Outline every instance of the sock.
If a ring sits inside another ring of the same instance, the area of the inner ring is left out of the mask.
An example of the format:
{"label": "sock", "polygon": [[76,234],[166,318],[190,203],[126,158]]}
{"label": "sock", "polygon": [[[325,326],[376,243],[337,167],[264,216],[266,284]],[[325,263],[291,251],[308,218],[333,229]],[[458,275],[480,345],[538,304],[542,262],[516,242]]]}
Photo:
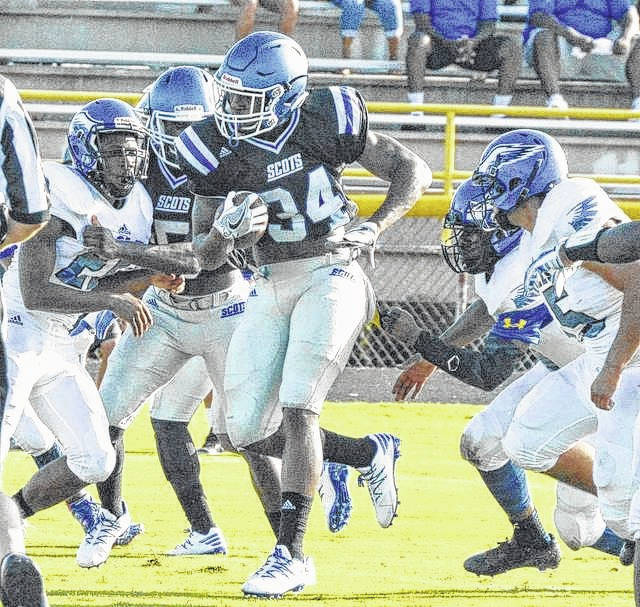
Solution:
{"label": "sock", "polygon": [[158,455],[166,478],[170,482],[188,520],[192,530],[205,535],[215,525],[207,501],[205,493],[200,481],[200,467],[198,455],[186,422],[165,421],[152,418],[152,426],[154,430]]}
{"label": "sock", "polygon": [[104,481],[96,485],[101,502],[103,507],[117,517],[122,516],[123,512],[121,491],[122,489],[122,476],[124,457],[124,444],[123,440],[124,430],[114,426],[110,426],[109,430],[112,443],[116,453],[116,463],[110,476]]}
{"label": "sock", "polygon": [[509,106],[512,100],[512,95],[504,95],[496,94],[494,96],[492,104],[495,106]]}
{"label": "sock", "polygon": [[278,544],[282,544],[288,548],[293,558],[304,559],[302,546],[312,502],[312,497],[303,495],[295,492],[282,492],[281,518],[278,536]]}
{"label": "sock", "polygon": [[596,542],[589,547],[611,555],[618,556],[625,541],[609,528],[605,528],[604,532]]}
{"label": "sock", "polygon": [[269,522],[273,532],[277,539],[279,533],[281,517],[281,513],[280,510],[270,512],[265,512],[267,518]]}
{"label": "sock", "polygon": [[60,444],[56,440],[50,449],[41,454],[36,456],[32,456],[36,464],[39,469],[43,467],[47,464],[62,456],[63,454]]}
{"label": "sock", "polygon": [[329,461],[348,465],[356,468],[369,466],[376,452],[377,447],[373,441],[366,437],[358,439],[340,435],[321,428],[321,432],[323,447],[323,459]]}
{"label": "sock", "polygon": [[409,92],[407,93],[408,101],[409,103],[418,104],[423,104],[424,102],[424,92],[420,91],[421,92]]}
{"label": "sock", "polygon": [[514,523],[514,540],[520,544],[543,546],[550,544],[551,539],[549,535],[543,527],[536,510],[530,516],[523,520]]}
{"label": "sock", "polygon": [[89,497],[89,493],[85,490],[84,489],[79,491],[70,497],[66,499],[66,503],[69,505],[74,504],[74,503],[87,498]]}
{"label": "sock", "polygon": [[22,489],[12,496],[12,498],[17,505],[20,513],[21,518],[26,518],[33,515],[34,513],[33,509],[28,505],[24,498],[23,493]]}
{"label": "sock", "polygon": [[525,473],[523,469],[515,465],[510,461],[499,469],[491,471],[486,471],[478,470],[485,484],[495,499],[507,515],[511,522],[517,521],[522,515],[526,511],[530,508],[531,502]]}

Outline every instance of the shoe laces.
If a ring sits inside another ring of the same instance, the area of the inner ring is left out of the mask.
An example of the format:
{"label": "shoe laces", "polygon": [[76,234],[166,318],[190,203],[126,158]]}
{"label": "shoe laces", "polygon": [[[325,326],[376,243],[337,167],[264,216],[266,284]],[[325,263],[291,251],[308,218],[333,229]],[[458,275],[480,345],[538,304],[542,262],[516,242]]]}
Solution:
{"label": "shoe laces", "polygon": [[379,468],[374,464],[372,464],[369,471],[360,474],[358,480],[358,484],[361,488],[366,482],[371,496],[374,501],[377,502],[383,497],[384,493],[381,489],[381,487],[386,480],[387,475],[386,475],[384,467]]}
{"label": "shoe laces", "polygon": [[264,565],[257,570],[255,575],[261,577],[274,577],[278,573],[282,573],[288,576],[293,573],[290,566],[293,561],[288,559],[277,549],[267,559]]}
{"label": "shoe laces", "polygon": [[117,519],[113,520],[109,520],[104,514],[101,513],[93,528],[88,534],[87,539],[89,543],[96,544],[105,543],[106,539],[115,535],[114,531],[117,529]]}

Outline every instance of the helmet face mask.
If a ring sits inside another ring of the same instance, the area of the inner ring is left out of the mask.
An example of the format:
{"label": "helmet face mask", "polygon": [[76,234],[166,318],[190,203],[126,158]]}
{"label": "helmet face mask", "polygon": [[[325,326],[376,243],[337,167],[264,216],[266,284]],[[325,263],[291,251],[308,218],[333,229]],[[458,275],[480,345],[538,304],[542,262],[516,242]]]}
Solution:
{"label": "helmet face mask", "polygon": [[117,99],[100,99],[86,105],[72,118],[68,131],[68,148],[74,168],[81,174],[111,203],[126,197],[134,186],[137,180],[145,178],[148,158],[148,141],[147,132],[131,107]]}
{"label": "helmet face mask", "polygon": [[509,228],[505,215],[529,198],[539,195],[545,195],[560,181],[568,177],[568,169],[566,157],[561,147],[555,139],[543,132],[530,129],[520,129],[505,133],[494,139],[483,152],[480,162],[472,177],[474,184],[482,188],[483,194],[482,199],[474,206],[473,215],[477,224],[484,229],[492,230],[498,226]]}
{"label": "helmet face mask", "polygon": [[472,210],[484,202],[483,189],[470,179],[461,184],[456,191],[452,200],[451,207],[444,220],[441,238],[441,248],[445,261],[454,272],[476,274],[491,272],[497,261],[517,246],[522,232],[518,230],[508,232],[498,229],[489,230],[483,229],[477,225]]}
{"label": "helmet face mask", "polygon": [[214,115],[219,132],[229,140],[240,140],[264,134],[287,122],[295,110],[302,105],[307,96],[308,62],[303,50],[294,40],[280,33],[266,31],[253,33],[237,42],[226,54],[222,64],[214,76]]}
{"label": "helmet face mask", "polygon": [[138,114],[144,117],[149,131],[150,143],[155,155],[166,165],[174,169],[179,168],[177,151],[175,145],[178,134],[192,123],[205,119],[213,113],[213,80],[209,73],[199,68],[191,66],[178,66],[167,70],[157,78],[153,84],[145,90],[145,94],[136,108]]}

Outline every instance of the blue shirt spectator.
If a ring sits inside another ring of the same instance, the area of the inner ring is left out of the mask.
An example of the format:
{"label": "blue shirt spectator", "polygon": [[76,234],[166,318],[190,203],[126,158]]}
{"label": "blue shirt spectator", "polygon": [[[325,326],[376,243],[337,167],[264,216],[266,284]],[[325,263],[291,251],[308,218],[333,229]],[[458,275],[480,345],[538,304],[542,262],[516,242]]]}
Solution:
{"label": "blue shirt spectator", "polygon": [[410,0],[410,9],[412,14],[418,13],[430,15],[432,24],[435,30],[446,39],[453,40],[466,36],[470,38],[476,36],[479,21],[497,21],[497,0],[461,0],[446,2],[432,2],[432,0]]}
{"label": "blue shirt spectator", "polygon": [[[529,17],[537,12],[554,16],[563,25],[573,28],[580,33],[595,39],[607,37],[616,23],[624,17],[631,5],[631,0],[529,0]],[[523,33],[523,37],[525,44],[533,28],[528,22]]]}

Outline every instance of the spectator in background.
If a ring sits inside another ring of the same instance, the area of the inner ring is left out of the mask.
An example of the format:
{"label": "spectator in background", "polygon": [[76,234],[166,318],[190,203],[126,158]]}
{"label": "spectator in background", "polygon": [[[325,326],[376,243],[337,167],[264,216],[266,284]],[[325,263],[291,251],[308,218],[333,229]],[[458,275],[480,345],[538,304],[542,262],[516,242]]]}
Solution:
{"label": "spectator in background", "polygon": [[495,28],[497,20],[497,0],[460,0],[454,3],[449,0],[410,0],[410,7],[415,23],[416,30],[409,38],[406,62],[408,78],[408,99],[410,103],[420,104],[424,102],[424,78],[426,69],[435,70],[454,64],[468,69],[486,72],[498,69],[498,90],[493,99],[493,105],[505,106],[510,104],[521,62],[521,53],[518,41],[508,35],[496,35]]}
{"label": "spectator in background", "polygon": [[561,66],[570,74],[578,68],[586,55],[618,55],[622,60],[626,60],[625,73],[632,90],[632,109],[640,109],[640,46],[638,42],[638,10],[627,0],[529,0],[528,22],[523,33],[526,62],[534,68],[540,79],[544,92],[547,96],[547,107],[566,108],[568,104],[560,92],[559,82]]}
{"label": "spectator in background", "polygon": [[241,11],[238,16],[235,29],[235,41],[239,40],[252,32],[254,28],[256,13],[258,5],[272,12],[280,14],[280,20],[278,28],[280,32],[292,37],[296,26],[299,9],[299,0],[231,0],[231,4],[240,7]]}
{"label": "spectator in background", "polygon": [[390,60],[397,60],[398,56],[400,40],[403,32],[403,16],[401,0],[332,0],[333,3],[342,9],[340,24],[340,31],[342,38],[342,57],[348,59],[352,57],[352,48],[353,40],[358,34],[365,12],[365,8],[369,8],[377,13],[388,43],[388,55]]}

